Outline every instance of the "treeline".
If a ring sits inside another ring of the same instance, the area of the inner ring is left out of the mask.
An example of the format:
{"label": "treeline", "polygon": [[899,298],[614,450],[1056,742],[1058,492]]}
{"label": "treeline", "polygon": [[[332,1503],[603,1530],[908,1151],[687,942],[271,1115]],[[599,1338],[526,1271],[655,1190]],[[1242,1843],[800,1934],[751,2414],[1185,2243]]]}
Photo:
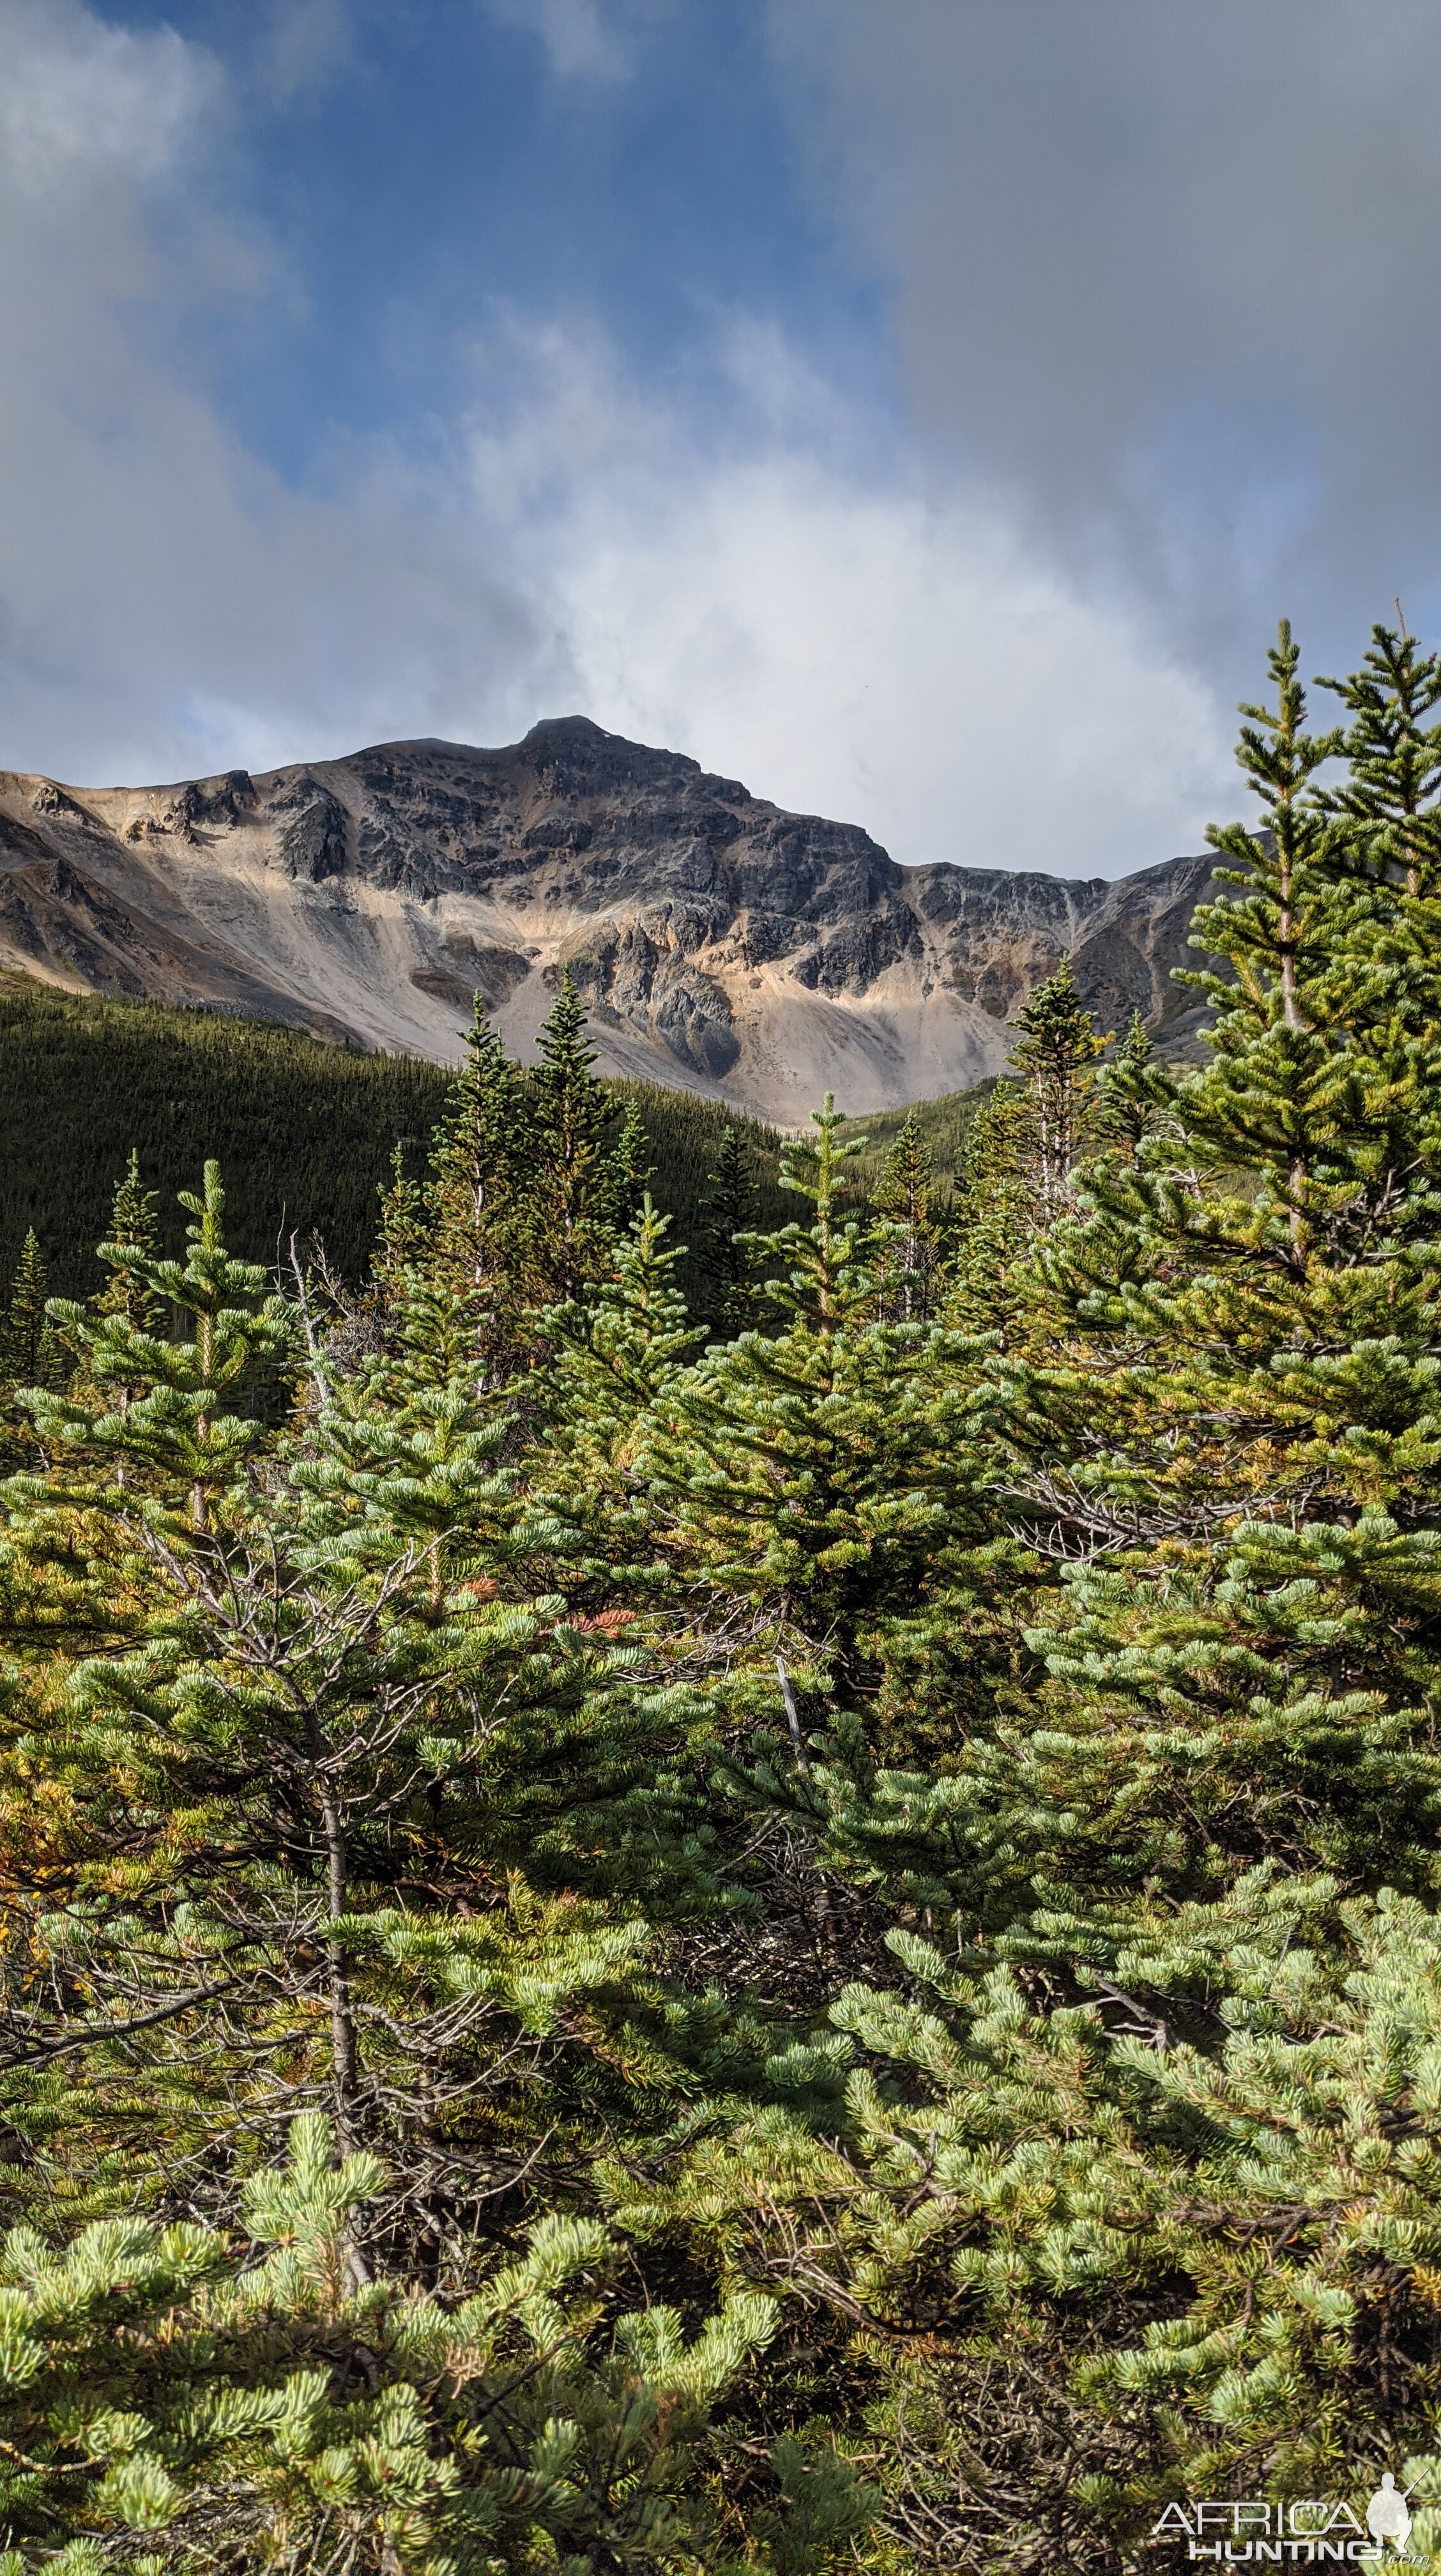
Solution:
{"label": "treeline", "polygon": [[[274,1266],[294,1232],[305,1245],[319,1240],[335,1273],[355,1285],[365,1277],[374,1251],[380,1198],[398,1142],[413,1173],[423,1166],[451,1079],[442,1068],[403,1057],[369,1055],[286,1030],[205,1011],[68,995],[14,974],[0,978],[0,1281],[12,1283],[29,1233],[52,1291],[70,1297],[92,1294],[103,1275],[96,1254],[115,1187],[134,1148],[143,1184],[157,1195],[160,1236],[167,1255],[181,1251],[185,1232],[176,1194],[212,1155],[225,1170],[230,1241],[244,1258]],[[643,1121],[656,1195],[691,1236],[729,1116],[725,1106],[650,1086],[612,1085],[617,1130],[632,1096]],[[740,1119],[768,1221],[778,1221],[778,1138],[759,1123]]]}
{"label": "treeline", "polygon": [[1441,661],[1380,627],[1327,732],[1312,732],[1287,630],[1239,751],[1260,819],[1216,833],[1226,891],[1193,926],[1213,1029],[1202,1064],[1158,1064],[1141,1029],[1098,1030],[1062,970],[1022,1011],[1013,1065],[971,1120],[950,1209],[910,1118],[863,1202],[847,1188],[857,1144],[828,1103],[786,1159],[789,1223],[755,1222],[755,1173],[729,1127],[702,1208],[707,1318],[689,1311],[634,1116],[617,1127],[566,984],[529,1076],[478,1020],[424,1170],[396,1170],[370,1277],[269,1280],[229,1251],[220,1171],[189,1197],[185,1256],[167,1262],[141,1174],[118,1195],[96,1298],[48,1306],[48,1383],[10,1390],[1,1578],[0,1863],[6,1937],[0,2005],[0,2520],[6,2576],[345,2570],[347,2576],[807,2576],[807,2571],[1130,2571],[1199,2550],[1194,2498],[1246,2504],[1217,2546],[1359,2554],[1369,2504],[1423,2566],[1441,2546],[1441,1410]]}

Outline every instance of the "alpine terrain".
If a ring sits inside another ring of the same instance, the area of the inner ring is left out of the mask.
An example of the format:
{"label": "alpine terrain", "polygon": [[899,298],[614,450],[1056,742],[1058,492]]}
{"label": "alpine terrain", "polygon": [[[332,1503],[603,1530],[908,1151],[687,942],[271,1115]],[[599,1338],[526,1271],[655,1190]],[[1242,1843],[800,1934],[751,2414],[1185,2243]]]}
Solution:
{"label": "alpine terrain", "polygon": [[1213,861],[1179,857],[1118,882],[893,861],[861,828],[785,812],[681,755],[633,744],[580,717],[541,722],[513,747],[487,751],[427,739],[252,776],[243,770],[166,787],[87,789],[0,772],[0,962],[66,988],[217,1006],[383,1049],[454,1061],[473,991],[480,990],[513,1052],[528,1060],[566,964],[586,999],[602,1071],[699,1091],[793,1125],[828,1088],[859,1114],[970,1085],[1002,1068],[1014,1039],[1006,1021],[1069,953],[1078,992],[1104,1029],[1121,1027],[1137,1007],[1169,1047],[1197,1017],[1170,978]]}

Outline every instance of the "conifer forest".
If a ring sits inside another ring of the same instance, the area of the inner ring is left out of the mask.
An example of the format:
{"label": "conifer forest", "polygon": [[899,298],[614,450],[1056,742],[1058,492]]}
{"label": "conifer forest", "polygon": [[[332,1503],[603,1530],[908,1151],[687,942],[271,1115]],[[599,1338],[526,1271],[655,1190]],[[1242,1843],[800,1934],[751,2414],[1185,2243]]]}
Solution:
{"label": "conifer forest", "polygon": [[1441,2562],[1441,660],[1379,626],[1356,673],[1307,691],[1285,626],[1238,745],[1249,819],[1216,829],[1219,879],[1191,934],[1210,1030],[1194,1062],[1157,1058],[1142,1026],[1097,1028],[1062,969],[1018,1013],[1011,1074],[983,1095],[944,1190],[915,1116],[877,1153],[829,1101],[784,1155],[782,1205],[747,1125],[718,1117],[682,1232],[639,1107],[596,1082],[581,996],[563,979],[534,1070],[513,1063],[480,1012],[428,1150],[395,1161],[370,1268],[238,1248],[216,1145],[173,1210],[126,1147],[92,1290],[55,1297],[35,1234],[19,1249],[6,1314],[0,1550],[0,2576],[941,2576],[1170,2567],[1150,2535],[1174,2498],[1409,2490],[1413,2561]]}

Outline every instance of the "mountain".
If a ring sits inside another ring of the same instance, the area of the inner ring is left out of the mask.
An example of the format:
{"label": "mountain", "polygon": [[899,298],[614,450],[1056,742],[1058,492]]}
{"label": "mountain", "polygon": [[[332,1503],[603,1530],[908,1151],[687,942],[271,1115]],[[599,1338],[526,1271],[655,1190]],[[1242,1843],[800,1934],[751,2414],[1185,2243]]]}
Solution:
{"label": "mountain", "polygon": [[792,1124],[828,1089],[858,1114],[969,1085],[999,1070],[1010,1048],[1007,1017],[1068,951],[1083,995],[1111,1028],[1138,1006],[1167,1042],[1181,1043],[1198,1015],[1169,980],[1212,860],[1181,857],[1118,881],[895,862],[860,828],[785,812],[683,756],[633,744],[579,717],[538,723],[517,746],[489,751],[429,740],[381,745],[341,759],[152,788],[91,790],[0,772],[0,961],[65,988],[221,1007],[381,1049],[452,1060],[473,990],[480,989],[513,1050],[528,1056],[566,962],[589,999],[601,1070],[698,1091]]}

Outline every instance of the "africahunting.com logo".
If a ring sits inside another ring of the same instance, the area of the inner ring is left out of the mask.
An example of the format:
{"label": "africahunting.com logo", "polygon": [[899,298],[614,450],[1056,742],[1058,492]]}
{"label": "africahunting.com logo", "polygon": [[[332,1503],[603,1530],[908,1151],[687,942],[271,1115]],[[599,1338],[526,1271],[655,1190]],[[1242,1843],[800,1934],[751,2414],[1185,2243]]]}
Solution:
{"label": "africahunting.com logo", "polygon": [[1191,2499],[1169,2503],[1153,2528],[1152,2539],[1182,2546],[1189,2561],[1218,2561],[1232,2565],[1294,2562],[1407,2561],[1411,2519],[1408,2497],[1389,2470],[1360,2509],[1337,2499],[1298,2499],[1279,2503],[1257,2499]]}

